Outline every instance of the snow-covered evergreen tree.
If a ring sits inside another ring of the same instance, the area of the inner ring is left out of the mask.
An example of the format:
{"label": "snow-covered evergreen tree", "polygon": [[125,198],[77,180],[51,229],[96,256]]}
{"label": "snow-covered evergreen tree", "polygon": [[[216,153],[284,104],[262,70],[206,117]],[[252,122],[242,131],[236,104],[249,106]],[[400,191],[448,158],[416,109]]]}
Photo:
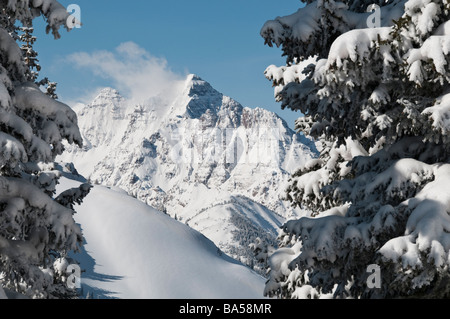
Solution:
{"label": "snow-covered evergreen tree", "polygon": [[29,74],[28,76],[30,81],[36,81],[38,74],[41,69],[38,58],[37,59],[38,53],[32,48],[37,39],[34,35],[33,37],[34,28],[30,27],[22,27],[18,29],[23,32],[19,37],[19,38],[22,43],[21,48],[24,59],[24,61],[27,66],[29,70]]}
{"label": "snow-covered evergreen tree", "polygon": [[[64,268],[67,253],[72,250],[77,250],[82,242],[81,230],[74,220],[72,205],[89,191],[89,187],[85,185],[78,190],[67,191],[54,200],[55,188],[60,172],[55,169],[54,158],[63,152],[63,139],[81,146],[82,140],[78,127],[76,115],[68,106],[53,99],[40,90],[31,71],[36,65],[35,55],[31,45],[34,40],[31,36],[32,19],[43,15],[47,23],[47,32],[52,32],[55,37],[59,37],[58,29],[65,25],[69,15],[66,9],[55,0],[0,0],[0,143],[1,147],[0,160],[0,296],[23,295],[34,298],[53,298],[73,296],[74,292],[65,282],[69,277]],[[29,43],[21,49],[16,25],[22,25],[27,35],[21,38]]]}
{"label": "snow-covered evergreen tree", "polygon": [[[281,47],[287,59],[287,66],[269,66],[265,75],[274,83],[276,97],[283,107],[301,111],[305,116],[297,120],[297,129],[314,138],[321,143],[321,156],[300,169],[292,179],[286,194],[293,204],[309,209],[312,215],[285,224],[280,238],[281,247],[269,257],[270,279],[266,287],[266,294],[283,298],[316,298],[325,296],[367,298],[412,297],[450,297],[450,143],[450,0],[302,0],[306,5],[291,15],[266,22],[260,32],[267,44]],[[372,264],[380,267],[380,288],[370,285]]]}
{"label": "snow-covered evergreen tree", "polygon": [[55,82],[50,81],[48,78],[45,78],[44,80],[44,84],[45,82],[47,86],[46,89],[46,94],[52,98],[54,99],[58,99],[58,94],[57,96],[56,91],[57,83]]}
{"label": "snow-covered evergreen tree", "polygon": [[33,81],[39,86],[46,86],[46,94],[54,99],[58,99],[56,91],[57,82],[52,82],[46,77],[38,81],[37,81],[41,67],[38,58],[37,59],[38,53],[34,50],[33,46],[37,39],[36,37],[32,35],[34,31],[34,27],[20,27],[15,28],[23,33],[17,36],[22,43],[21,48],[25,63],[28,68],[28,80]]}

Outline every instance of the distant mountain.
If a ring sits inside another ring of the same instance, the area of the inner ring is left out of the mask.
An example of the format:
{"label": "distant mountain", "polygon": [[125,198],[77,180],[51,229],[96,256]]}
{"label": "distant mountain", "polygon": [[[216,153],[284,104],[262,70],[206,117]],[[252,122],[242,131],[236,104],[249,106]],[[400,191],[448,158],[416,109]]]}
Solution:
{"label": "distant mountain", "polygon": [[301,211],[292,209],[282,198],[286,184],[291,174],[300,166],[315,156],[314,143],[291,130],[285,121],[272,112],[259,108],[253,109],[245,107],[214,89],[209,83],[194,75],[190,75],[178,90],[178,94],[170,100],[160,97],[137,105],[125,99],[114,89],[106,88],[90,104],[77,108],[80,129],[85,141],[84,149],[70,148],[60,159],[66,162],[73,162],[80,173],[94,183],[121,188],[136,198],[200,231],[222,249],[236,258],[247,261],[252,257],[247,245],[257,237],[265,238],[267,242],[275,241],[279,226],[288,218],[300,215]]}

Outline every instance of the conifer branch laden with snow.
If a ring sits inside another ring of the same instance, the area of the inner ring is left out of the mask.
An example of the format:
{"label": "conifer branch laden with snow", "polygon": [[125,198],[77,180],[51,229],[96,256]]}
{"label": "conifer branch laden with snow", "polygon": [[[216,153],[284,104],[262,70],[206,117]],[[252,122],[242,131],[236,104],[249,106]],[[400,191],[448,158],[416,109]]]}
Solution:
{"label": "conifer branch laden with snow", "polygon": [[[53,263],[64,259],[69,251],[78,249],[82,243],[81,230],[72,217],[74,213],[71,203],[81,201],[80,196],[85,196],[89,190],[86,186],[78,191],[67,192],[57,200],[53,198],[60,174],[53,165],[55,157],[64,151],[63,140],[81,146],[82,140],[77,123],[77,116],[68,106],[53,99],[40,90],[30,69],[37,67],[36,52],[30,48],[35,39],[31,34],[32,22],[35,17],[43,16],[47,23],[47,32],[51,32],[58,39],[60,26],[65,26],[69,14],[61,4],[54,0],[31,0],[0,1],[0,143],[1,147],[0,162],[0,297],[23,296],[34,298],[58,298],[75,296],[75,292],[69,289],[62,276],[56,274],[64,270],[59,267],[57,272]],[[25,33],[22,39],[28,43],[20,49],[15,24],[21,24]]]}
{"label": "conifer branch laden with snow", "polygon": [[58,99],[56,92],[57,83],[51,81],[46,77],[39,81],[37,80],[41,69],[38,58],[37,59],[38,53],[32,48],[37,39],[37,38],[31,34],[34,32],[34,28],[30,27],[18,27],[14,29],[24,32],[17,38],[22,42],[21,48],[23,55],[25,64],[28,68],[28,80],[33,81],[39,86],[46,86],[46,94],[54,99]]}
{"label": "conifer branch laden with snow", "polygon": [[[447,190],[450,182],[450,145],[448,135],[450,128],[450,78],[450,0],[403,0],[373,1],[351,0],[341,1],[325,0],[321,1],[302,1],[307,5],[289,16],[268,21],[260,31],[267,44],[281,47],[288,63],[282,67],[270,66],[265,74],[275,87],[276,99],[282,103],[282,107],[301,111],[305,116],[297,121],[297,129],[323,144],[320,157],[303,166],[293,177],[286,196],[293,204],[309,209],[312,216],[285,223],[280,239],[280,248],[269,257],[270,278],[266,288],[266,295],[285,298],[354,297],[358,298],[391,297],[448,297],[450,293],[450,194]],[[373,289],[367,285],[367,268],[374,264],[381,266],[381,288]],[[372,12],[365,12],[371,3],[380,7],[380,24],[374,28],[366,24]]]}

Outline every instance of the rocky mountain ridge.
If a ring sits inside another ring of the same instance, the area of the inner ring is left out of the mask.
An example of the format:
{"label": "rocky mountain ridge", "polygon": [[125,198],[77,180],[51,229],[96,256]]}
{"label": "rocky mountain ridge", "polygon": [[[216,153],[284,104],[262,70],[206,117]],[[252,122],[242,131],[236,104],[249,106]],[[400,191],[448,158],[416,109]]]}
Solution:
{"label": "rocky mountain ridge", "polygon": [[[134,104],[122,97],[117,90],[106,88],[89,104],[76,109],[85,145],[83,149],[69,148],[60,159],[65,162],[73,162],[80,173],[94,183],[121,188],[133,196],[153,207],[189,225],[211,239],[226,252],[241,251],[240,255],[231,255],[242,260],[251,259],[247,244],[259,236],[274,241],[279,227],[286,219],[300,215],[302,211],[292,209],[288,203],[282,200],[284,186],[293,172],[301,165],[315,156],[314,144],[304,137],[292,131],[283,119],[271,112],[261,108],[251,109],[220,93],[207,82],[195,75],[189,75],[172,100],[156,97],[144,103]],[[249,230],[248,238],[237,243],[236,238]]]}

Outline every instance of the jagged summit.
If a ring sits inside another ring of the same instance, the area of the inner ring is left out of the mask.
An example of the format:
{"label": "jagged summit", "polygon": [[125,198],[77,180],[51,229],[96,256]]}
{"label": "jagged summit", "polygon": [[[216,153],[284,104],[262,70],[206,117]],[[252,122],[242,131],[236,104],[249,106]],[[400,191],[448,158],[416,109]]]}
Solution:
{"label": "jagged summit", "polygon": [[[168,121],[179,118],[199,119],[202,123],[203,127],[213,127],[219,122],[222,128],[229,127],[238,127],[241,123],[244,107],[239,103],[231,98],[224,95],[212,87],[210,83],[204,80],[199,75],[191,74],[187,76],[183,86],[178,91],[172,102],[168,102],[163,97],[154,97],[143,104],[135,105],[129,100],[122,96],[118,90],[109,87],[102,89],[92,102],[88,106],[94,113],[111,112],[117,117],[125,117],[127,113],[138,112],[141,116],[141,120],[153,110],[158,116],[158,120],[162,122]],[[98,115],[91,115],[97,118]]]}
{"label": "jagged summit", "polygon": [[204,85],[206,84],[212,88],[210,84],[200,76],[196,74],[188,74],[186,77],[185,83],[188,88],[195,85]]}
{"label": "jagged summit", "polygon": [[108,87],[104,88],[103,88],[92,102],[90,105],[100,106],[104,106],[105,104],[112,103],[120,103],[124,101],[125,99],[116,89]]}
{"label": "jagged summit", "polygon": [[189,83],[195,82],[198,81],[203,82],[207,82],[198,75],[196,74],[189,74],[187,77],[186,82]]}
{"label": "jagged summit", "polygon": [[202,95],[207,95],[211,94],[216,95],[222,95],[222,94],[213,88],[210,84],[210,83],[204,80],[199,76],[194,74],[191,74],[187,76],[186,83],[186,88],[187,92],[186,92],[189,96]]}
{"label": "jagged summit", "polygon": [[280,127],[289,131],[290,134],[296,134],[288,126],[285,120],[284,120],[274,113],[262,108],[256,108],[252,109],[243,107],[239,102],[221,93],[212,87],[210,83],[204,80],[199,76],[195,74],[190,74],[187,77],[183,94],[188,97],[188,102],[185,106],[184,116],[194,119],[201,119],[204,128],[210,128],[219,125],[222,129],[227,128],[236,128],[242,125],[248,129],[266,125],[275,128]]}
{"label": "jagged summit", "polygon": [[186,80],[185,89],[183,93],[185,95],[188,97],[189,101],[186,106],[186,111],[185,116],[191,118],[195,118],[199,119],[203,115],[207,113],[210,114],[217,115],[223,103],[223,94],[214,89],[209,83],[197,75],[193,74],[189,74]]}

